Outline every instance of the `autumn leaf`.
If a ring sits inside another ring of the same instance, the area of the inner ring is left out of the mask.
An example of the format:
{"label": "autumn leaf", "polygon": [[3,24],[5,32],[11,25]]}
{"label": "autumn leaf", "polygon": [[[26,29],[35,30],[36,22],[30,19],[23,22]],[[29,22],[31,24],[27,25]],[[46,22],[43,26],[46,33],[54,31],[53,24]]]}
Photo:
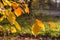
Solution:
{"label": "autumn leaf", "polygon": [[55,26],[54,22],[48,22],[50,26],[54,29],[56,29],[56,24]]}
{"label": "autumn leaf", "polygon": [[0,22],[4,20],[6,17],[7,16],[3,14],[5,13],[0,11]]}
{"label": "autumn leaf", "polygon": [[0,18],[0,22],[4,20],[5,16],[3,16]]}
{"label": "autumn leaf", "polygon": [[35,37],[39,34],[40,30],[40,27],[38,25],[34,24],[32,26],[32,32]]}
{"label": "autumn leaf", "polygon": [[36,18],[36,23],[32,25],[32,32],[35,37],[39,34],[41,28],[44,29],[44,24],[41,22],[43,21],[41,21],[37,19]]}
{"label": "autumn leaf", "polygon": [[19,25],[17,21],[14,21],[15,28],[19,31],[21,31],[21,25]]}
{"label": "autumn leaf", "polygon": [[7,0],[2,0],[4,5],[8,5],[11,6],[11,2],[10,2]]}
{"label": "autumn leaf", "polygon": [[0,1],[0,8],[3,8],[4,6]]}
{"label": "autumn leaf", "polygon": [[11,3],[11,5],[13,8],[14,9],[18,8],[18,4],[16,2],[12,2],[14,3]]}
{"label": "autumn leaf", "polygon": [[5,5],[6,5],[8,4],[4,1],[6,0],[2,0],[2,1],[5,7]]}
{"label": "autumn leaf", "polygon": [[18,7],[18,8],[14,10],[14,12],[17,17],[22,15],[23,11],[21,7]]}
{"label": "autumn leaf", "polygon": [[7,20],[13,25],[15,25],[15,28],[19,31],[21,31],[21,27],[16,20],[16,18],[14,14],[8,10],[6,10],[6,12]]}
{"label": "autumn leaf", "polygon": [[25,12],[29,14],[30,12],[28,6],[28,4],[24,4],[25,6]]}
{"label": "autumn leaf", "polygon": [[38,19],[36,19],[36,23],[39,27],[44,28],[44,24],[42,23],[43,22]]}
{"label": "autumn leaf", "polygon": [[16,18],[16,17],[8,8],[8,11],[7,9],[5,13],[7,14],[5,14],[7,18],[8,21],[12,24],[13,24]]}
{"label": "autumn leaf", "polygon": [[11,27],[11,33],[16,33],[17,31],[15,27]]}
{"label": "autumn leaf", "polygon": [[8,5],[11,6],[11,2],[7,0],[5,0]]}

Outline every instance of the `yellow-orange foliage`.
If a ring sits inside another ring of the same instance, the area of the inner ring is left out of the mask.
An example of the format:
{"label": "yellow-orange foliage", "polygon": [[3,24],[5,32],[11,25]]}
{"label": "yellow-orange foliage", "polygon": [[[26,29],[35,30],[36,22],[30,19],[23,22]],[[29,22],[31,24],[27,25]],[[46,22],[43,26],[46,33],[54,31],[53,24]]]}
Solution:
{"label": "yellow-orange foliage", "polygon": [[39,27],[44,28],[44,23],[43,25],[42,21],[38,20],[39,19],[36,19],[36,23]]}
{"label": "yellow-orange foliage", "polygon": [[15,27],[11,27],[11,33],[16,33],[17,32]]}
{"label": "yellow-orange foliage", "polygon": [[25,12],[29,14],[29,11],[28,4],[24,4],[25,8]]}
{"label": "yellow-orange foliage", "polygon": [[17,3],[11,3],[11,7],[12,5],[13,9],[15,9],[19,6],[18,5]]}
{"label": "yellow-orange foliage", "polygon": [[40,27],[38,25],[34,24],[32,26],[32,32],[35,37],[39,34],[40,30]]}
{"label": "yellow-orange foliage", "polygon": [[18,7],[18,8],[14,10],[14,12],[17,17],[22,15],[23,11],[22,8]]}
{"label": "yellow-orange foliage", "polygon": [[32,25],[32,32],[35,37],[39,34],[40,30],[41,27],[43,29],[44,28],[44,24],[41,22],[43,21],[41,21],[37,19],[36,18],[36,23]]}
{"label": "yellow-orange foliage", "polygon": [[54,22],[49,22],[49,25],[54,29],[56,29],[56,24],[55,26]]}

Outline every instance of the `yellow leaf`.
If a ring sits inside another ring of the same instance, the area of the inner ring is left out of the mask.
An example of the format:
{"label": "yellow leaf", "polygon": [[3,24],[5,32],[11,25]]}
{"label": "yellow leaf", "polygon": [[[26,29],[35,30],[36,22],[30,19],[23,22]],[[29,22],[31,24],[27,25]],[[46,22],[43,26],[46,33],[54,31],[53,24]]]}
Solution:
{"label": "yellow leaf", "polygon": [[25,4],[25,12],[29,14],[30,10],[29,12],[28,4]]}
{"label": "yellow leaf", "polygon": [[6,5],[8,4],[4,1],[6,0],[2,0],[2,1],[5,7],[5,5]]}
{"label": "yellow leaf", "polygon": [[11,3],[11,5],[13,8],[14,9],[18,8],[18,4],[16,2],[12,2],[14,3]]}
{"label": "yellow leaf", "polygon": [[16,19],[15,15],[8,10],[6,10],[6,15],[8,20],[11,24],[15,25],[16,29],[19,31],[21,31],[21,27],[16,20]]}
{"label": "yellow leaf", "polygon": [[4,20],[6,17],[6,15],[4,15],[4,12],[0,12],[0,22]]}
{"label": "yellow leaf", "polygon": [[0,1],[0,8],[3,8],[4,7],[2,3]]}
{"label": "yellow leaf", "polygon": [[48,22],[50,26],[54,29],[56,29],[56,27],[54,23],[55,22]]}
{"label": "yellow leaf", "polygon": [[21,31],[21,27],[18,23],[17,21],[14,21],[15,28],[19,31]]}
{"label": "yellow leaf", "polygon": [[11,6],[11,3],[7,0],[2,0],[4,5],[8,5]]}
{"label": "yellow leaf", "polygon": [[11,33],[16,33],[17,31],[15,27],[11,27]]}
{"label": "yellow leaf", "polygon": [[35,37],[39,34],[40,30],[40,27],[38,25],[34,24],[32,26],[32,32]]}
{"label": "yellow leaf", "polygon": [[4,20],[5,16],[3,16],[0,18],[0,22]]}
{"label": "yellow leaf", "polygon": [[11,12],[9,11],[11,10],[6,10],[6,16],[8,21],[12,24],[13,24],[16,18],[14,14]]}
{"label": "yellow leaf", "polygon": [[10,6],[11,6],[11,2],[7,0],[5,0],[6,3]]}
{"label": "yellow leaf", "polygon": [[39,19],[36,19],[36,23],[39,27],[44,28],[44,23],[43,25],[42,21],[38,20]]}
{"label": "yellow leaf", "polygon": [[18,7],[20,8],[15,9],[14,12],[17,17],[22,15],[23,12],[22,8]]}

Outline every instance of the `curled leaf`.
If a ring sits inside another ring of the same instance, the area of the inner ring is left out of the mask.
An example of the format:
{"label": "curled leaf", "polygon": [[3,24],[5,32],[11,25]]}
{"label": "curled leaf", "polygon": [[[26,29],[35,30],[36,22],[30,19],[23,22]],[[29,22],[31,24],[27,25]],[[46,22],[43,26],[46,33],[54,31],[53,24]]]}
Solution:
{"label": "curled leaf", "polygon": [[40,30],[40,27],[38,25],[34,24],[32,26],[32,32],[35,37],[39,34]]}
{"label": "curled leaf", "polygon": [[49,22],[49,25],[54,29],[56,29],[56,24],[55,26],[54,22]]}

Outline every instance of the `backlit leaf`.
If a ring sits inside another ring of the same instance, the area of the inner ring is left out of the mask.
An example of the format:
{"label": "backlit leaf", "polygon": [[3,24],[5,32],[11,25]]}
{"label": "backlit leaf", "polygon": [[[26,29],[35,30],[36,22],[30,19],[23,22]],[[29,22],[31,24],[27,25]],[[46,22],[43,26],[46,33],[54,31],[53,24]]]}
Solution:
{"label": "backlit leaf", "polygon": [[2,0],[4,4],[5,5],[7,5],[11,6],[11,3],[7,0]]}
{"label": "backlit leaf", "polygon": [[2,3],[0,1],[0,8],[3,8],[4,7]]}
{"label": "backlit leaf", "polygon": [[23,12],[22,8],[18,7],[20,8],[15,9],[14,12],[17,17],[22,15]]}
{"label": "backlit leaf", "polygon": [[0,18],[0,22],[4,20],[5,16],[3,16]]}
{"label": "backlit leaf", "polygon": [[0,11],[0,22],[4,20],[6,17],[7,16],[3,14],[5,13]]}
{"label": "backlit leaf", "polygon": [[17,31],[15,27],[11,27],[11,33],[16,33]]}
{"label": "backlit leaf", "polygon": [[30,10],[29,12],[28,4],[24,4],[25,6],[25,12],[29,14]]}
{"label": "backlit leaf", "polygon": [[14,24],[17,30],[20,31],[21,31],[21,25],[19,25],[17,21],[14,21]]}
{"label": "backlit leaf", "polygon": [[56,29],[56,24],[55,26],[54,22],[49,22],[49,25],[54,29]]}
{"label": "backlit leaf", "polygon": [[14,8],[12,9],[16,9],[18,6],[19,5],[15,2],[12,2],[14,3],[11,3],[11,6]]}
{"label": "backlit leaf", "polygon": [[11,6],[11,2],[10,2],[7,0],[5,0],[6,3],[10,6]]}
{"label": "backlit leaf", "polygon": [[3,4],[6,5],[8,4],[4,1],[6,0],[2,0]]}
{"label": "backlit leaf", "polygon": [[34,24],[32,26],[32,32],[35,37],[39,34],[40,30],[40,27],[38,25]]}
{"label": "backlit leaf", "polygon": [[21,31],[21,27],[16,20],[16,19],[15,15],[8,10],[6,11],[7,19],[11,24],[15,25],[16,29],[19,31]]}
{"label": "backlit leaf", "polygon": [[14,14],[9,11],[11,10],[6,10],[6,12],[7,20],[12,24],[13,24],[16,18]]}
{"label": "backlit leaf", "polygon": [[36,23],[39,27],[44,28],[44,23],[43,25],[42,21],[38,20],[39,19],[36,19]]}

